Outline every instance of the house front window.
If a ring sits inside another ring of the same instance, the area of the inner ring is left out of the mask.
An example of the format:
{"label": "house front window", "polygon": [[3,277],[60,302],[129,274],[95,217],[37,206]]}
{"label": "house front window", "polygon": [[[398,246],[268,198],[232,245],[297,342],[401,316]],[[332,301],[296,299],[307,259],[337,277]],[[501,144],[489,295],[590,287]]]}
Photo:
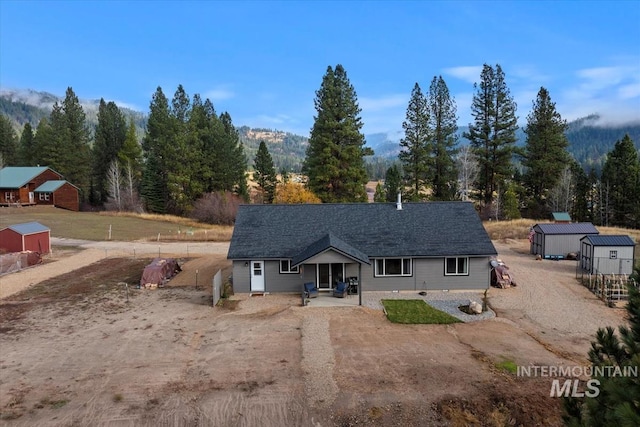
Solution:
{"label": "house front window", "polygon": [[468,269],[469,261],[468,257],[453,257],[449,258],[445,258],[445,275],[468,275],[469,273]]}
{"label": "house front window", "polygon": [[49,193],[39,193],[39,200],[42,201],[49,201]]}
{"label": "house front window", "polygon": [[298,266],[294,267],[291,267],[291,260],[280,260],[280,273],[283,274],[295,274],[299,273],[299,268]]}
{"label": "house front window", "polygon": [[5,192],[5,200],[8,201],[12,201],[13,199],[13,193],[9,192]]}
{"label": "house front window", "polygon": [[384,258],[384,259],[375,259],[375,277],[396,276],[412,276],[411,263],[411,258]]}

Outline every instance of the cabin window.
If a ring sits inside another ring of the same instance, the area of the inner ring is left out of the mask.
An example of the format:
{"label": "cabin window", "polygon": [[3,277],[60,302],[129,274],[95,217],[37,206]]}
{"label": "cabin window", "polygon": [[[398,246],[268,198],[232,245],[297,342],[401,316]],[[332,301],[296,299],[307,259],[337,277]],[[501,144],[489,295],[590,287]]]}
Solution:
{"label": "cabin window", "polygon": [[614,250],[610,251],[610,253],[609,258],[612,259],[617,259],[617,250]]}
{"label": "cabin window", "polygon": [[295,274],[299,273],[299,266],[291,267],[291,260],[280,260],[280,273],[283,274]]}
{"label": "cabin window", "polygon": [[469,270],[468,266],[469,264],[469,257],[453,257],[451,258],[445,258],[445,275],[469,275]]}
{"label": "cabin window", "polygon": [[375,259],[375,277],[394,276],[412,276],[411,265],[411,258],[386,258],[384,259]]}
{"label": "cabin window", "polygon": [[39,193],[39,200],[42,201],[49,201],[50,194],[48,193]]}
{"label": "cabin window", "polygon": [[12,201],[13,199],[13,193],[9,192],[5,192],[5,200],[8,201]]}

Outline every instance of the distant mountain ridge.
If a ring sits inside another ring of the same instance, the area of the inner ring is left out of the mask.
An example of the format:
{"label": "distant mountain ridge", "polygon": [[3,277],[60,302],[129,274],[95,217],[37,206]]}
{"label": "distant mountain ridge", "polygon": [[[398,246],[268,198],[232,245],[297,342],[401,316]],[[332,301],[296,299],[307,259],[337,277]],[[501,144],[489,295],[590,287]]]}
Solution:
{"label": "distant mountain ridge", "polygon": [[[637,122],[621,125],[606,125],[598,114],[594,114],[569,122],[566,134],[569,144],[569,151],[579,163],[587,169],[599,169],[616,142],[628,134],[635,143],[636,148],[640,151],[640,116]],[[308,137],[273,129],[253,128],[246,126],[238,126],[238,131],[250,164],[254,158],[261,140],[265,141],[273,158],[277,169],[285,169],[289,171],[299,171],[305,156],[308,145]],[[14,124],[18,133],[28,121],[35,130],[41,118],[48,117],[55,102],[62,102],[62,98],[46,92],[40,92],[29,89],[23,90],[14,90],[2,89],[0,93],[0,113],[10,118]],[[404,134],[397,132],[365,134],[366,144],[374,150],[375,156],[367,161],[375,163],[388,163],[397,158],[400,148],[399,142]],[[80,100],[86,115],[89,127],[93,129],[97,123],[99,100]],[[147,114],[124,107],[120,107],[125,116],[133,118],[140,136],[144,134]],[[527,137],[521,127],[517,132],[518,146],[524,146]],[[467,130],[468,126],[460,126],[458,131],[459,143],[465,145],[469,142],[461,136]]]}

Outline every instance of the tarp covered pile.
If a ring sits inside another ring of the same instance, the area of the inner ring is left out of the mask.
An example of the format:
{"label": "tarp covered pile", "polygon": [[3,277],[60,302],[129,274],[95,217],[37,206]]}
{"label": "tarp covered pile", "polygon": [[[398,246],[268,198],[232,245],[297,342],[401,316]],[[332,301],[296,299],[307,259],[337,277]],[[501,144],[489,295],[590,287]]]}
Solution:
{"label": "tarp covered pile", "polygon": [[508,288],[512,286],[516,286],[515,280],[512,275],[509,271],[509,267],[504,264],[500,259],[492,259],[490,262],[492,268],[491,273],[491,285],[495,287],[504,288]]}
{"label": "tarp covered pile", "polygon": [[30,251],[25,251],[23,252],[17,252],[0,255],[0,274],[4,274],[14,272],[35,265],[42,263],[41,253]]}
{"label": "tarp covered pile", "polygon": [[168,281],[182,270],[174,258],[154,258],[152,262],[145,267],[140,282],[140,287],[152,288],[164,286]]}

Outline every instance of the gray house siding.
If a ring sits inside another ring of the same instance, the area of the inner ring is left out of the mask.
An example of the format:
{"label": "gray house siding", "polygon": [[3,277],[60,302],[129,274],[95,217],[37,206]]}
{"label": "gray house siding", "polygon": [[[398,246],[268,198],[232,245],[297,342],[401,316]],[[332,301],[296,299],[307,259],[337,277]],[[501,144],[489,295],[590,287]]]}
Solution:
{"label": "gray house siding", "polygon": [[[412,276],[374,277],[374,265],[362,265],[362,275],[359,279],[363,291],[388,291],[399,290],[403,291],[414,290],[418,291],[427,290],[481,290],[489,287],[490,275],[489,257],[471,257],[469,261],[469,275],[459,276],[445,276],[445,263],[444,258],[417,258],[412,260]],[[279,261],[267,261],[265,263],[265,292],[300,292],[302,284],[306,282],[316,282],[316,264],[303,264],[300,274],[280,274],[279,269]],[[243,293],[250,292],[250,268],[244,265],[245,261],[233,261],[233,282],[234,292]],[[348,263],[345,267],[347,277],[358,277],[358,263]]]}

